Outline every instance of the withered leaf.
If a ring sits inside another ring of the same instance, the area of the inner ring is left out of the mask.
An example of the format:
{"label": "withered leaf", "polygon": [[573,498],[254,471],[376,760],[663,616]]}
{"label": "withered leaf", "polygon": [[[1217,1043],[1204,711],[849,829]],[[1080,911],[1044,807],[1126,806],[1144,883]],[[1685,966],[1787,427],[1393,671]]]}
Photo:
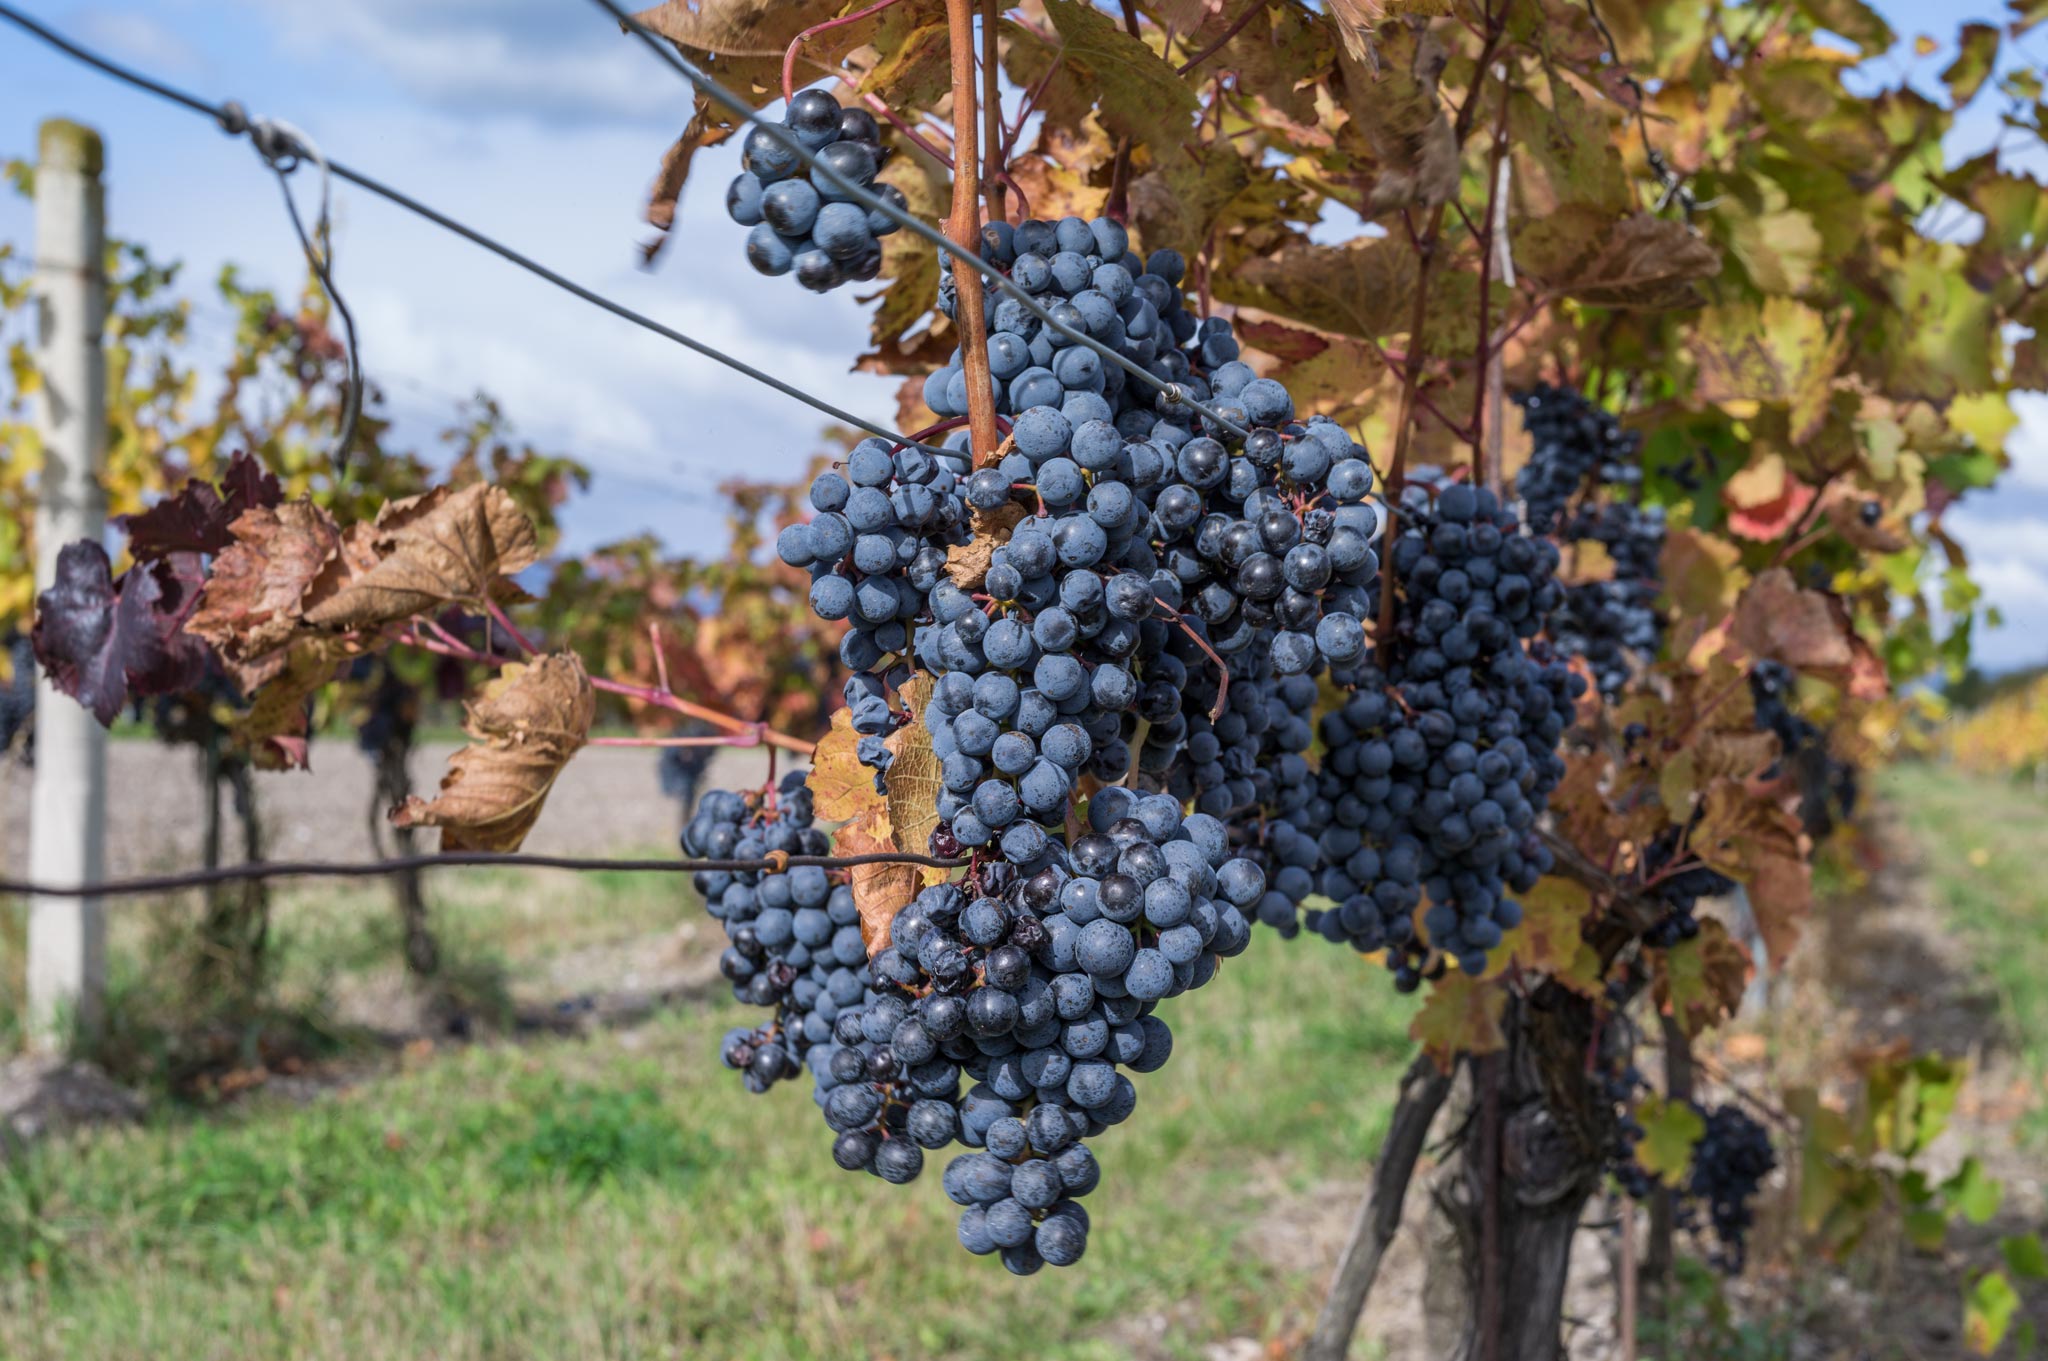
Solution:
{"label": "withered leaf", "polygon": [[1846,676],[1854,659],[1848,629],[1822,592],[1799,589],[1788,569],[1779,567],[1759,575],[1743,593],[1736,606],[1732,628],[1733,639],[1755,656],[1778,661],[1801,672]]}
{"label": "withered leaf", "polygon": [[505,667],[468,706],[466,730],[476,743],[453,755],[437,796],[431,803],[412,796],[390,815],[397,826],[441,826],[441,850],[516,851],[532,828],[557,777],[587,739],[595,714],[595,693],[582,664],[573,653],[555,653]]}
{"label": "withered leaf", "polygon": [[1653,971],[1653,997],[1660,1010],[1678,1022],[1689,1036],[1697,1037],[1702,1031],[1718,1025],[1737,1014],[1753,965],[1744,947],[1729,937],[1722,923],[1711,918],[1701,921],[1699,935],[1663,951],[1650,951]]}
{"label": "withered leaf", "polygon": [[368,629],[450,603],[476,604],[496,597],[501,580],[538,560],[539,548],[533,523],[508,492],[491,484],[477,483],[455,490],[439,486],[425,495],[389,504],[380,513],[367,539],[378,560],[366,571],[352,574],[330,595],[309,605],[304,614],[309,623],[325,627]]}
{"label": "withered leaf", "polygon": [[[870,957],[888,945],[894,916],[915,894],[921,881],[917,866],[901,863],[855,865],[849,872],[862,935]],[[877,805],[835,832],[834,851],[837,856],[849,857],[897,850],[886,806]]]}
{"label": "withered leaf", "polygon": [[[1524,232],[1540,239],[1535,255],[1548,257],[1541,266],[1522,261],[1522,243],[1517,241],[1517,257],[1526,272],[1559,294],[1593,305],[1621,310],[1653,310],[1696,306],[1703,300],[1695,284],[1720,273],[1721,257],[1705,239],[1683,223],[1640,213],[1610,224],[1602,234],[1588,238],[1570,214],[1533,221]],[[1552,229],[1560,236],[1554,244],[1541,243],[1541,238]]]}
{"label": "withered leaf", "polygon": [[1322,330],[1352,336],[1376,338],[1409,326],[1417,271],[1415,252],[1387,237],[1357,239],[1343,246],[1291,245],[1270,257],[1248,261],[1241,269],[1215,279],[1216,296],[1235,304],[1251,305]]}
{"label": "withered leaf", "polygon": [[947,551],[947,575],[962,591],[975,592],[982,590],[994,551],[1008,542],[1015,526],[1029,514],[1023,505],[1013,502],[987,512],[976,510],[972,516],[972,536],[968,544],[950,546]]}
{"label": "withered leaf", "polygon": [[882,801],[882,796],[875,790],[873,773],[859,763],[857,752],[859,737],[853,730],[851,708],[843,707],[833,712],[829,731],[813,751],[807,782],[818,818],[834,822],[855,818]]}
{"label": "withered leaf", "polygon": [[306,600],[315,580],[339,554],[342,536],[331,515],[305,498],[277,506],[249,509],[232,523],[232,541],[217,557],[188,631],[212,644],[235,682],[248,692],[265,683],[286,664],[279,654],[302,626]]}
{"label": "withered leaf", "polygon": [[1386,60],[1377,62],[1370,47],[1355,55],[1350,42],[1340,56],[1344,79],[1345,105],[1372,151],[1371,183],[1360,212],[1370,218],[1405,207],[1430,207],[1448,200],[1460,177],[1457,141],[1438,93],[1438,83],[1449,57],[1441,41],[1422,24],[1405,27],[1389,26],[1378,40]]}
{"label": "withered leaf", "polygon": [[[884,743],[893,756],[887,777],[887,802],[896,848],[914,854],[929,855],[931,837],[939,822],[937,807],[943,788],[939,761],[926,720],[926,707],[935,685],[930,675],[920,672],[901,688],[900,696],[914,720],[890,733]],[[943,877],[943,871],[928,870],[926,876]]]}
{"label": "withered leaf", "polygon": [[302,632],[288,647],[271,654],[267,661],[268,676],[254,693],[252,708],[235,723],[233,737],[249,751],[258,769],[304,769],[309,765],[310,700],[325,685],[334,680],[341,666],[366,650],[362,645],[340,638]]}

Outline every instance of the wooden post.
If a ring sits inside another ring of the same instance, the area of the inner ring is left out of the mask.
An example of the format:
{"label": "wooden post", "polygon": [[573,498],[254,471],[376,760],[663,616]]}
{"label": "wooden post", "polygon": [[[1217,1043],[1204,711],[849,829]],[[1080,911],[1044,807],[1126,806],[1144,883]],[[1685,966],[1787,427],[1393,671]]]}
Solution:
{"label": "wooden post", "polygon": [[[53,583],[59,551],[69,541],[102,539],[107,515],[101,476],[105,454],[105,362],[101,346],[105,314],[103,144],[98,132],[68,120],[52,119],[41,124],[36,182],[36,264],[32,288],[38,315],[37,362],[41,379],[36,408],[44,456],[37,493],[35,581],[39,590]],[[77,885],[104,878],[106,735],[91,713],[38,677],[29,877],[36,882]],[[104,920],[99,899],[33,898],[29,911],[27,979],[30,1042],[46,1052],[61,1049],[71,1033],[89,1037],[100,1024],[105,962]]]}

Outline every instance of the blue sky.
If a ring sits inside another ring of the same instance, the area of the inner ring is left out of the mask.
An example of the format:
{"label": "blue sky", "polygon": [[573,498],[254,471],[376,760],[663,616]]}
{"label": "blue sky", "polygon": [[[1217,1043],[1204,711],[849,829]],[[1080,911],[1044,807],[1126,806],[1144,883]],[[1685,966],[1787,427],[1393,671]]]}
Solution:
{"label": "blue sky", "polygon": [[[752,273],[741,256],[741,232],[724,218],[721,187],[738,160],[731,148],[700,156],[672,243],[654,273],[636,267],[643,193],[662,151],[689,113],[683,85],[581,0],[18,0],[35,17],[188,89],[296,123],[330,152],[637,308],[886,425],[893,410],[892,382],[845,372],[865,343],[865,317],[847,289],[822,298]],[[366,367],[385,387],[403,433],[424,444],[459,398],[483,387],[498,396],[523,434],[592,464],[598,477],[568,518],[572,547],[649,530],[684,549],[723,541],[714,488],[725,476],[792,476],[811,455],[822,420],[816,413],[579,302],[345,184],[337,187],[339,283],[359,317]],[[200,343],[225,346],[226,327],[206,288],[222,263],[241,263],[249,280],[291,288],[303,266],[271,180],[249,147],[192,116],[75,65],[0,24],[0,155],[32,154],[37,122],[55,113],[82,119],[107,135],[110,226],[186,263]],[[2015,469],[1994,497],[1951,515],[2007,627],[1980,640],[1979,659],[1994,668],[2048,660],[2048,398],[2028,398],[2010,444]],[[1908,44],[1920,32],[1945,40],[1963,20],[2001,17],[1987,0],[1948,5],[1906,0],[1877,5],[1903,37],[1900,52],[1872,65],[1873,79],[1933,81],[1949,51],[1915,61]],[[1982,98],[1950,140],[1958,156],[1980,151],[1997,137],[1995,116]],[[0,240],[29,243],[29,211],[11,196],[0,200]]]}

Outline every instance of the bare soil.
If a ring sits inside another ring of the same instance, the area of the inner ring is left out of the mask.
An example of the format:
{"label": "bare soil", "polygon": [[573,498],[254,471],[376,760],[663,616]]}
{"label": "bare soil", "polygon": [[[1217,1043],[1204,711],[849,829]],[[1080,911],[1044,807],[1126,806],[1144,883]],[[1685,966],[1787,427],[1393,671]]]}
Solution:
{"label": "bare soil", "polygon": [[[524,850],[554,854],[599,854],[671,847],[681,825],[681,808],[660,791],[655,751],[636,748],[589,748],[567,766]],[[193,750],[139,739],[109,744],[107,873],[112,876],[170,872],[200,865],[206,820],[201,772]],[[347,742],[315,743],[310,771],[257,773],[259,811],[271,859],[367,860],[375,857],[371,831],[373,780],[371,762]],[[0,866],[27,867],[30,769],[16,760],[0,757]],[[758,786],[766,776],[766,758],[760,751],[720,751],[706,775],[704,788]],[[430,796],[456,743],[428,743],[415,752],[411,766],[417,790]],[[237,860],[238,838],[230,833],[224,859]]]}

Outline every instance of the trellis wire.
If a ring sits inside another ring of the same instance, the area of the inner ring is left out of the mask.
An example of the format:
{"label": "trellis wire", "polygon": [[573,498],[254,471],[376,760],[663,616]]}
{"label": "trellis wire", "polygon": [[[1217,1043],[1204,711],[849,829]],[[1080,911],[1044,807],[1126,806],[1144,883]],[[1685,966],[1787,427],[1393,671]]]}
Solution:
{"label": "trellis wire", "polygon": [[[723,365],[843,423],[901,445],[913,445],[936,457],[958,460],[960,452],[922,444],[870,422],[580,284],[495,239],[342,162],[330,159],[325,162],[328,171],[494,254],[582,300]],[[0,2],[1,17],[66,55],[130,85],[208,117],[231,135],[251,135],[258,128],[272,128],[294,154],[307,155],[309,150],[283,130],[286,125],[249,117],[237,102],[216,105],[108,59],[68,39],[7,3]]]}
{"label": "trellis wire", "polygon": [[842,869],[881,864],[902,864],[947,870],[969,866],[971,857],[937,857],[906,852],[879,852],[848,856],[778,855],[752,859],[621,859],[490,852],[445,852],[365,862],[280,861],[246,863],[203,870],[112,880],[86,885],[54,885],[0,879],[0,896],[101,897],[155,894],[243,881],[288,878],[366,878],[438,868],[487,867],[558,869],[592,872],[778,872],[801,867]]}

